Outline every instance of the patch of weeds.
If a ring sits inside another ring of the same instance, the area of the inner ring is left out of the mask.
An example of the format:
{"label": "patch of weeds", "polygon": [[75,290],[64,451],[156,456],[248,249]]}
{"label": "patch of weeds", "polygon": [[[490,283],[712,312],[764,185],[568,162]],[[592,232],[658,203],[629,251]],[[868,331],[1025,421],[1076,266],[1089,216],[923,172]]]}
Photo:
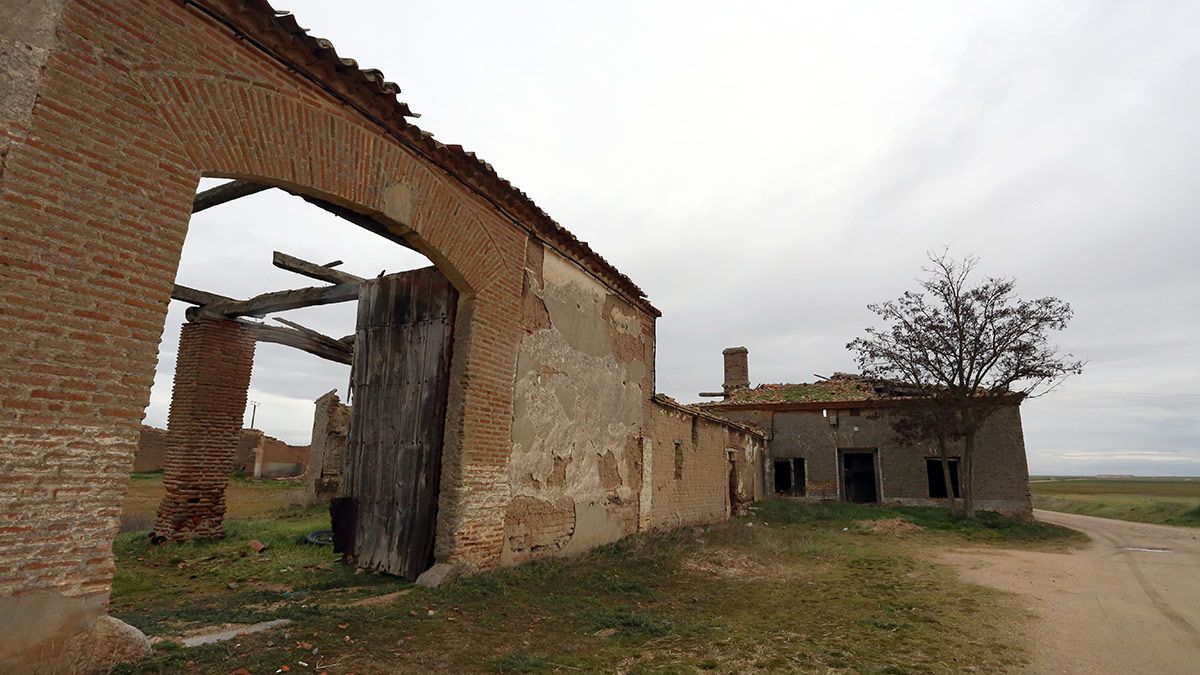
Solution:
{"label": "patch of weeds", "polygon": [[648,637],[661,637],[670,633],[672,629],[672,622],[666,619],[634,611],[626,607],[604,608],[590,613],[589,618],[592,630],[597,631],[608,629],[616,629],[624,634],[630,634]]}
{"label": "patch of weeds", "polygon": [[900,507],[895,510],[907,520],[928,530],[948,533],[978,541],[1046,543],[1068,543],[1088,540],[1085,536],[1073,530],[1052,524],[1014,519],[989,511],[979,511],[974,519],[953,515],[946,509],[931,507]]}
{"label": "patch of weeds", "polygon": [[1162,521],[1167,524],[1185,526],[1200,527],[1200,504],[1194,508],[1181,514],[1175,516],[1171,516]]}

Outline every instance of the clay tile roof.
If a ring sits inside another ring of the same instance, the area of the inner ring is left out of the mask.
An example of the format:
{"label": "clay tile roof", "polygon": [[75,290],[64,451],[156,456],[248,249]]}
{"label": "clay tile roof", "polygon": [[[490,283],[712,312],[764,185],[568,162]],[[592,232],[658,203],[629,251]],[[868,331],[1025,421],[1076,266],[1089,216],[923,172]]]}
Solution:
{"label": "clay tile roof", "polygon": [[498,175],[492,166],[461,146],[443,144],[405,119],[420,117],[396,97],[401,89],[376,69],[362,69],[354,59],[340,57],[330,41],[309,35],[290,13],[277,11],[265,0],[186,0],[240,34],[257,47],[262,49],[387,129],[403,144],[442,168],[560,253],[574,260],[634,304],[656,316],[662,315],[648,300],[644,292],[629,278],[554,220],[526,194]]}

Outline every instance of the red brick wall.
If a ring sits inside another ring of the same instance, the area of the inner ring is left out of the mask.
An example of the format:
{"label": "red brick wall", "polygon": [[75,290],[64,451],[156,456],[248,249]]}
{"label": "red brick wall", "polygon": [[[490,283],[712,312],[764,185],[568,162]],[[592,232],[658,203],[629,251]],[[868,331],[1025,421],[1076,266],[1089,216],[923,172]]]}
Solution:
{"label": "red brick wall", "polygon": [[7,144],[0,180],[0,307],[0,381],[4,386],[0,422],[0,594],[43,588],[61,594],[107,596],[112,570],[110,547],[154,371],[156,350],[198,179],[202,174],[251,178],[297,189],[378,217],[439,265],[460,290],[439,522],[438,555],[483,567],[497,563],[503,534],[504,472],[511,445],[512,396],[527,228],[318,87],[189,6],[156,0],[82,0],[66,4],[30,115],[5,127]]}
{"label": "red brick wall", "polygon": [[184,323],[181,331],[168,426],[168,448],[165,459],[163,481],[165,492],[154,528],[155,536],[174,541],[223,536],[222,522],[225,511],[225,491],[242,434],[242,426],[255,349],[255,334],[252,327],[227,320]]}

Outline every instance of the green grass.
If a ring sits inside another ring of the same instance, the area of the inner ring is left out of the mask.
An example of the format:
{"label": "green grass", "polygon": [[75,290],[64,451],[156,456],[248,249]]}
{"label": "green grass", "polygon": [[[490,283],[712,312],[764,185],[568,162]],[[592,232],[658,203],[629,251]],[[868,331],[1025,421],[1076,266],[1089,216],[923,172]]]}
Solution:
{"label": "green grass", "polygon": [[1062,478],[1053,480],[1041,479],[1030,482],[1035,508],[1139,522],[1196,527],[1200,527],[1200,479],[1193,478],[1125,479],[1092,479]]}
{"label": "green grass", "polygon": [[[839,505],[813,505],[781,500],[758,505],[753,516],[719,525],[631,536],[572,559],[551,558],[472,576],[437,590],[420,589],[386,576],[357,573],[334,563],[330,549],[300,544],[303,533],[326,526],[322,511],[294,509],[229,524],[226,541],[153,547],[140,535],[123,535],[117,540],[118,572],[111,612],[152,635],[176,635],[200,625],[288,618],[296,622],[286,628],[191,650],[160,643],[153,656],[124,672],[227,672],[243,666],[252,672],[273,672],[287,664],[294,673],[337,664],[330,672],[656,672],[835,671],[878,673],[1014,670],[1025,662],[1014,626],[1022,615],[1011,596],[965,583],[924,556],[935,547],[966,544],[1044,546],[1074,540],[1071,531],[988,516],[976,522],[961,522],[936,509],[892,509]],[[873,532],[863,521],[898,518],[923,528],[898,536]],[[412,589],[387,603],[350,607],[348,599]],[[262,554],[251,553],[246,545],[251,537],[270,544]]]}

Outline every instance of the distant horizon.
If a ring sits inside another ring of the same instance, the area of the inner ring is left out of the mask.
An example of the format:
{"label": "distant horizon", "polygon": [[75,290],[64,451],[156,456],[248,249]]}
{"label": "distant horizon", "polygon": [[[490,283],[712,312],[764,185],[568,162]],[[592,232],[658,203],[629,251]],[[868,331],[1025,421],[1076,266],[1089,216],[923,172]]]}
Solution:
{"label": "distant horizon", "polygon": [[1136,478],[1170,479],[1174,480],[1183,479],[1195,479],[1200,480],[1200,475],[1145,475],[1133,473],[1123,473],[1119,474],[1106,473],[1102,474],[1030,474],[1030,480],[1037,479],[1085,478],[1111,478],[1115,479]]}

